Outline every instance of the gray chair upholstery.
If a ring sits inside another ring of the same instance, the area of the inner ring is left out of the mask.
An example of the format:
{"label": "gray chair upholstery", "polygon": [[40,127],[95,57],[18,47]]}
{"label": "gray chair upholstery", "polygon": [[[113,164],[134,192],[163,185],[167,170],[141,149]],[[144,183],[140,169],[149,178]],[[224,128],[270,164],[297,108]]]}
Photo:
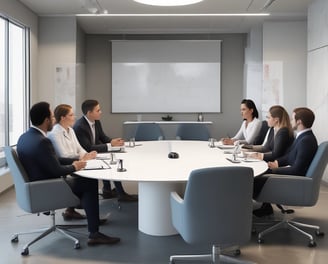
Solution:
{"label": "gray chair upholstery", "polygon": [[[259,195],[256,200],[260,202],[264,202],[278,204],[284,206],[295,206],[310,207],[316,205],[319,195],[320,185],[328,160],[328,142],[322,142],[319,146],[314,158],[305,176],[267,174],[268,178]],[[287,210],[283,209],[282,212],[284,216],[283,220],[258,234],[258,242],[261,243],[263,242],[262,236],[280,228],[287,227],[297,231],[309,238],[309,246],[311,247],[316,246],[313,236],[300,229],[299,227],[304,227],[316,229],[316,235],[319,236],[323,235],[318,226],[309,225],[289,220],[290,213],[293,213],[293,210]]]}
{"label": "gray chair upholstery", "polygon": [[52,232],[57,231],[74,241],[74,248],[80,248],[79,240],[70,235],[63,230],[75,227],[80,227],[83,225],[56,225],[55,220],[55,210],[67,207],[75,207],[81,203],[78,197],[74,195],[69,186],[63,178],[45,180],[29,182],[28,176],[25,171],[14,149],[7,146],[4,150],[7,163],[14,181],[16,196],[16,200],[21,209],[29,213],[38,213],[49,212],[49,214],[52,218],[52,225],[49,227],[29,232],[16,233],[12,238],[12,242],[18,242],[18,236],[22,234],[27,234],[31,233],[42,232],[39,236],[24,246],[22,251],[22,255],[29,255],[29,246]]}
{"label": "gray chair upholstery", "polygon": [[230,257],[220,255],[221,250],[225,247],[247,243],[250,239],[252,222],[252,200],[253,178],[253,169],[246,167],[217,167],[213,168],[205,168],[192,171],[186,186],[185,194],[183,199],[175,192],[171,192],[171,203],[172,221],[174,226],[186,242],[191,244],[198,245],[212,246],[212,254],[204,255],[176,255],[170,257],[170,262],[173,263],[178,260],[212,260],[213,263],[220,263],[220,260],[227,261],[231,263],[246,263]]}
{"label": "gray chair upholstery", "polygon": [[266,120],[263,120],[261,126],[261,128],[258,134],[255,138],[253,144],[254,145],[261,145],[264,141],[264,140],[269,128],[268,124]]}
{"label": "gray chair upholstery", "polygon": [[210,134],[206,125],[204,124],[186,123],[184,124],[179,124],[176,134],[176,139],[181,140],[199,140],[206,141],[210,138]]}
{"label": "gray chair upholstery", "polygon": [[135,136],[135,140],[138,141],[143,141],[160,140],[164,140],[164,136],[161,129],[159,125],[155,123],[139,123],[136,129]]}

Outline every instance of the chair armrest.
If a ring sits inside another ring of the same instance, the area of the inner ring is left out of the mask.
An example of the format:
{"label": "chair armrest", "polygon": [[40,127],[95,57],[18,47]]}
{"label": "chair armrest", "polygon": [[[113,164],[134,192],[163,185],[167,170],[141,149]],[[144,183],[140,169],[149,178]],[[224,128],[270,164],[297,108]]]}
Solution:
{"label": "chair armrest", "polygon": [[32,212],[40,212],[54,210],[63,208],[68,207],[72,207],[76,206],[80,203],[80,199],[73,193],[70,187],[63,178],[57,178],[55,179],[50,179],[31,182],[26,183],[28,189],[30,193],[31,205]]}
{"label": "chair armrest", "polygon": [[264,202],[274,203],[278,204],[294,206],[304,206],[310,204],[313,181],[312,178],[307,177],[303,176],[283,175],[273,174],[265,174],[264,176],[268,178],[260,194],[256,199],[257,201]]}
{"label": "chair armrest", "polygon": [[182,224],[183,219],[184,209],[184,200],[181,198],[177,192],[171,192],[171,197],[170,201],[171,207],[171,216],[173,225],[177,230],[180,234],[183,227],[183,222]]}

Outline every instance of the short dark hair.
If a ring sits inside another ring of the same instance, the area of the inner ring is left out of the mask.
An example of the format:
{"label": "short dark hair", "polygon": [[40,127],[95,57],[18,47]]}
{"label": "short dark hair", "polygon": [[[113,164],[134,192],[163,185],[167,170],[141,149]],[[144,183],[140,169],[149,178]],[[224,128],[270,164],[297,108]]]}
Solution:
{"label": "short dark hair", "polygon": [[83,114],[86,115],[88,111],[93,111],[94,108],[98,105],[99,105],[99,102],[97,100],[93,100],[89,99],[90,100],[86,100],[83,102],[81,107],[82,111]]}
{"label": "short dark hair", "polygon": [[37,126],[41,125],[44,121],[47,118],[51,118],[50,104],[46,102],[40,102],[33,105],[30,110],[30,118],[32,125]]}
{"label": "short dark hair", "polygon": [[241,102],[241,104],[245,104],[247,108],[252,109],[253,109],[252,117],[254,118],[258,118],[259,116],[258,111],[255,104],[252,100],[248,99],[243,99]]}
{"label": "short dark hair", "polygon": [[295,113],[295,118],[294,116],[295,121],[300,120],[301,120],[304,127],[307,128],[311,128],[313,124],[315,119],[315,115],[314,115],[313,111],[308,108],[304,107],[298,107],[300,108],[296,108],[292,111]]}

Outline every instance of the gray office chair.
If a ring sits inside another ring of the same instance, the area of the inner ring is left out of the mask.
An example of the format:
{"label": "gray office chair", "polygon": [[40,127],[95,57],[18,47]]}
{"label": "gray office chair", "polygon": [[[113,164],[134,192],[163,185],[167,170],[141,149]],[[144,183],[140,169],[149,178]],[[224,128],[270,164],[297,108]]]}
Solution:
{"label": "gray office chair", "polygon": [[212,254],[202,255],[175,255],[170,257],[170,263],[174,263],[179,260],[192,260],[211,261],[219,264],[221,260],[231,263],[249,263],[238,260],[231,257],[220,255],[221,250],[225,247],[233,245],[239,245],[248,242],[251,236],[252,216],[252,200],[253,178],[253,169],[246,167],[216,167],[214,168],[205,168],[192,171],[186,186],[185,194],[183,199],[175,192],[171,192],[171,208],[173,225],[187,243],[198,245],[205,245],[212,246]]}
{"label": "gray office chair", "polygon": [[177,129],[176,135],[176,139],[181,140],[199,140],[206,141],[210,138],[210,134],[206,125],[205,124],[183,123],[185,124],[180,124]]}
{"label": "gray office chair", "polygon": [[64,180],[63,178],[43,180],[30,182],[26,173],[14,149],[8,146],[4,150],[8,166],[14,181],[17,202],[21,209],[29,213],[41,213],[48,212],[52,219],[52,225],[49,227],[33,231],[14,234],[11,240],[13,242],[18,242],[18,236],[22,234],[26,234],[42,232],[39,236],[24,246],[21,255],[29,255],[29,246],[46,236],[52,232],[57,231],[61,234],[74,241],[74,248],[76,249],[80,248],[79,240],[64,231],[66,229],[77,227],[85,226],[87,225],[57,225],[55,221],[55,210],[68,207],[77,207],[80,203],[80,199],[74,195],[69,186]]}
{"label": "gray office chair", "polygon": [[258,234],[258,242],[263,243],[263,236],[275,230],[282,228],[289,228],[302,234],[309,239],[308,247],[315,247],[316,245],[313,236],[299,228],[300,227],[312,228],[316,230],[315,234],[322,237],[324,233],[320,231],[320,227],[297,222],[293,221],[288,218],[295,210],[286,210],[283,206],[298,206],[307,207],[314,206],[317,202],[320,189],[320,185],[328,160],[328,141],[320,144],[313,160],[305,176],[267,174],[268,178],[261,192],[256,200],[262,202],[272,203],[282,205],[283,220]]}
{"label": "gray office chair", "polygon": [[164,136],[160,127],[157,123],[139,123],[136,129],[135,136],[135,140],[138,141],[143,141],[160,140],[164,140]]}
{"label": "gray office chair", "polygon": [[264,140],[269,128],[268,124],[266,120],[263,120],[261,126],[261,128],[258,134],[255,138],[253,144],[254,145],[261,145],[264,141]]}

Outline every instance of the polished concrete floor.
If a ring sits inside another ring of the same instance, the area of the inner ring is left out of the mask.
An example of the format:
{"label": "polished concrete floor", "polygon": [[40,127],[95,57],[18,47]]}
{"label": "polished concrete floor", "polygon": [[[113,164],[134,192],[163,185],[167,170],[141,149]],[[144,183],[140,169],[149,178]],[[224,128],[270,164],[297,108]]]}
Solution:
{"label": "polished concrete floor", "polygon": [[[50,222],[49,217],[42,215],[38,216],[27,214],[18,207],[15,201],[15,189],[11,189],[0,195],[0,264],[18,263],[27,264],[64,264],[87,263],[94,264],[107,263],[111,264],[122,263],[140,263],[145,264],[168,263],[170,254],[191,254],[207,253],[210,249],[191,246],[185,243],[180,236],[156,237],[146,235],[138,231],[137,224],[137,203],[122,203],[122,210],[118,210],[116,205],[111,201],[106,200],[100,201],[101,214],[105,215],[110,212],[109,223],[101,227],[101,232],[121,237],[122,240],[120,244],[110,246],[106,245],[91,247],[86,246],[87,233],[85,228],[76,229],[72,234],[80,239],[81,249],[74,249],[74,243],[55,232],[29,248],[29,256],[21,256],[21,248],[36,235],[26,235],[19,237],[19,243],[11,243],[11,237],[13,233],[43,227]],[[297,208],[295,215],[299,221],[320,225],[322,230],[327,232],[327,237],[315,237],[317,247],[309,249],[307,239],[293,231],[281,230],[267,236],[263,244],[258,245],[256,234],[252,234],[252,239],[248,244],[241,247],[241,254],[237,259],[269,264],[295,264],[311,264],[328,263],[328,190],[327,186],[322,186],[318,203],[315,207],[307,208]],[[57,215],[58,222],[64,223],[59,211]],[[275,219],[280,217],[279,210],[275,210]],[[256,228],[260,230],[264,226]]]}

